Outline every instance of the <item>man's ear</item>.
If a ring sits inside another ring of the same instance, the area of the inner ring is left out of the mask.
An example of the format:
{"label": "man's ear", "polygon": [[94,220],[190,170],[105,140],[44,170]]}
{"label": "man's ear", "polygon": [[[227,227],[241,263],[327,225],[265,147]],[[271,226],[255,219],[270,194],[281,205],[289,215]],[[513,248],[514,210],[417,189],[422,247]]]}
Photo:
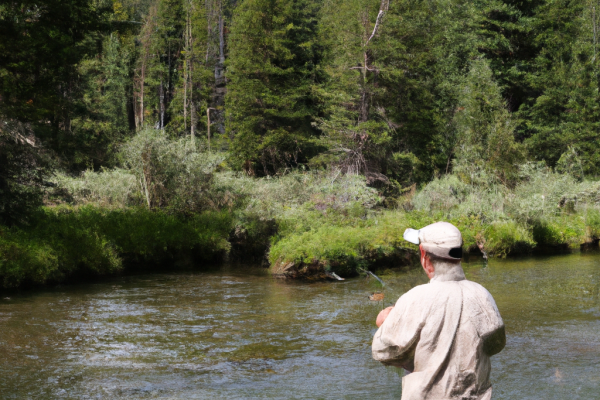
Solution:
{"label": "man's ear", "polygon": [[426,252],[423,247],[421,243],[419,246],[421,257],[421,261],[422,261],[426,254]]}
{"label": "man's ear", "polygon": [[430,259],[423,247],[424,246],[420,245],[419,246],[421,253],[421,262],[422,266],[426,273],[429,279],[433,278],[435,274],[435,270],[434,269],[433,264]]}

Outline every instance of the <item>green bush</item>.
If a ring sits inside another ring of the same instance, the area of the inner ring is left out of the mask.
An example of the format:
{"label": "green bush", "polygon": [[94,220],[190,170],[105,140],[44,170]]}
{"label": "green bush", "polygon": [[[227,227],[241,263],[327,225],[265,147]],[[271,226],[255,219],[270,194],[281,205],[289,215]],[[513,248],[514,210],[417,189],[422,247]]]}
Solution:
{"label": "green bush", "polygon": [[589,208],[591,209],[586,209],[582,212],[585,217],[586,233],[586,237],[587,241],[598,240],[600,239],[600,210],[597,208]]}
{"label": "green bush", "polygon": [[113,244],[105,238],[93,232],[89,229],[79,229],[63,224],[50,223],[46,226],[52,230],[40,229],[34,232],[30,232],[14,229],[9,230],[3,229],[0,244],[0,252],[2,256],[0,263],[0,278],[4,287],[15,287],[25,284],[41,284],[50,281],[59,281],[75,273],[91,273],[102,275],[113,273],[121,269],[122,265]]}
{"label": "green bush", "polygon": [[225,158],[222,154],[205,152],[187,138],[176,140],[171,140],[160,130],[148,129],[138,133],[122,147],[121,156],[123,163],[137,179],[139,193],[149,208],[162,207],[168,207],[179,212],[192,213],[214,208],[215,199],[211,198],[212,190],[213,174],[216,168]]}
{"label": "green bush", "polygon": [[2,287],[15,287],[20,285],[24,281],[28,281],[32,283],[43,283],[52,278],[55,278],[59,267],[59,262],[57,253],[49,244],[33,240],[21,232],[16,232],[12,231],[7,228],[2,227],[0,230],[0,277]]}
{"label": "green bush", "polygon": [[257,259],[262,257],[272,244],[283,238],[312,230],[317,226],[328,225],[332,226],[349,225],[366,217],[367,213],[381,200],[376,190],[367,186],[365,178],[361,176],[344,174],[335,169],[312,171],[295,171],[285,175],[260,178],[252,178],[247,175],[225,172],[215,174],[215,189],[228,194],[238,206],[235,210],[235,227],[232,237],[233,258]]}
{"label": "green bush", "polygon": [[[490,255],[501,256],[530,252],[537,246],[563,248],[572,247],[600,238],[600,182],[578,181],[572,176],[553,172],[541,164],[530,163],[520,166],[520,180],[509,189],[494,175],[482,169],[466,181],[454,173],[435,179],[412,197],[410,211],[381,209],[383,200],[377,190],[368,186],[364,176],[343,173],[339,170],[293,171],[281,176],[253,178],[241,173],[215,172],[221,155],[214,158],[193,148],[184,140],[176,142],[168,139],[160,132],[139,133],[124,149],[129,170],[86,172],[79,178],[58,177],[62,187],[67,188],[76,201],[83,204],[103,204],[102,208],[89,206],[47,209],[43,218],[46,228],[37,223],[18,244],[33,243],[37,245],[11,247],[12,254],[22,254],[31,261],[31,281],[38,282],[44,274],[57,280],[77,270],[103,274],[118,270],[121,262],[160,262],[173,259],[179,253],[193,251],[202,259],[211,259],[231,249],[231,259],[258,262],[268,252],[269,263],[290,262],[324,266],[342,274],[355,274],[358,268],[383,263],[416,251],[417,247],[403,241],[402,234],[407,227],[419,228],[442,219],[453,223],[462,231],[464,247],[470,252],[482,249]],[[155,184],[150,211],[147,205],[127,208],[125,204],[148,203],[143,182]],[[85,255],[66,243],[85,242]],[[19,265],[14,271],[29,271],[25,266]],[[188,215],[185,220],[175,215]]]}
{"label": "green bush", "polygon": [[104,207],[109,206],[124,207],[130,205],[136,205],[143,204],[143,198],[138,189],[138,183],[135,175],[127,170],[117,168],[112,170],[103,169],[99,172],[95,172],[90,170],[84,171],[79,177],[75,178],[62,173],[56,173],[54,177],[55,183],[61,188],[67,191],[76,204],[82,204],[93,203]]}
{"label": "green bush", "polygon": [[215,210],[230,204],[227,194],[213,187],[214,173],[217,167],[225,158],[222,153],[207,153],[187,139],[171,140],[160,130],[147,129],[138,133],[122,146],[119,156],[125,169],[103,170],[99,172],[86,171],[79,177],[73,178],[60,173],[55,174],[54,180],[58,187],[68,193],[76,204],[96,204],[104,207],[109,206],[124,207],[144,204],[149,208],[158,208],[169,209],[174,212],[191,214],[209,210]]}
{"label": "green bush", "polygon": [[506,200],[509,194],[508,190],[503,186],[488,180],[488,184],[482,185],[468,184],[464,182],[456,175],[447,175],[431,182],[415,195],[412,201],[413,207],[417,210],[428,212],[439,213],[446,219],[459,218],[463,216],[477,216],[487,222],[507,218],[504,209]]}
{"label": "green bush", "polygon": [[576,248],[586,242],[586,223],[582,215],[577,214],[573,215],[565,215],[539,219],[533,222],[533,237],[538,246],[557,247],[569,247]]}
{"label": "green bush", "polygon": [[429,183],[411,200],[414,209],[435,215],[440,219],[450,220],[462,230],[466,248],[473,249],[481,245],[488,253],[503,256],[513,253],[527,252],[537,246],[564,248],[572,248],[600,238],[600,182],[592,181],[579,181],[569,174],[553,172],[542,163],[527,163],[520,166],[519,173],[519,180],[514,188],[510,189],[484,173],[467,183],[457,175],[450,174]]}
{"label": "green bush", "polygon": [[358,203],[367,209],[372,208],[381,201],[376,189],[367,186],[366,180],[362,175],[343,174],[339,169],[312,171],[296,171],[280,176],[260,178],[251,178],[244,174],[224,173],[215,174],[215,186],[226,192],[243,199],[243,209],[262,218],[268,219],[285,217],[286,214],[293,214],[299,209],[304,209],[307,204],[311,204],[314,209],[324,210],[328,208],[338,211],[342,211]]}

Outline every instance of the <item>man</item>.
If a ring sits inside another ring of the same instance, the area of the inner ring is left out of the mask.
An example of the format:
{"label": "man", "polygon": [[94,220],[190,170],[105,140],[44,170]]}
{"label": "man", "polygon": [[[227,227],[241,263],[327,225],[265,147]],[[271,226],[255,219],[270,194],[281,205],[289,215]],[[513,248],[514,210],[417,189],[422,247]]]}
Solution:
{"label": "man", "polygon": [[460,231],[449,222],[437,222],[419,230],[407,229],[404,235],[405,239],[420,246],[422,265],[431,283],[415,287],[400,297],[395,306],[386,308],[378,315],[376,323],[379,328],[374,337],[372,348],[373,358],[385,364],[403,368],[410,372],[402,378],[402,400],[444,400],[449,399],[472,400],[490,400],[493,393],[489,379],[491,367],[490,357],[503,349],[506,343],[504,324],[494,301],[489,292],[479,284],[466,280],[460,261],[462,256],[462,237]]}

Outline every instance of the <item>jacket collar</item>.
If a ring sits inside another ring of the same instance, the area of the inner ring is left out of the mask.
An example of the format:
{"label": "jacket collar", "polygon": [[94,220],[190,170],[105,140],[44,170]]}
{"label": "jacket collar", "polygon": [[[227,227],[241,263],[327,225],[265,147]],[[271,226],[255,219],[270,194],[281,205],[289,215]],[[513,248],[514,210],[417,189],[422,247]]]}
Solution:
{"label": "jacket collar", "polygon": [[435,273],[434,277],[429,281],[431,282],[457,281],[465,280],[466,278],[463,270],[461,264],[449,264],[438,264],[435,268]]}

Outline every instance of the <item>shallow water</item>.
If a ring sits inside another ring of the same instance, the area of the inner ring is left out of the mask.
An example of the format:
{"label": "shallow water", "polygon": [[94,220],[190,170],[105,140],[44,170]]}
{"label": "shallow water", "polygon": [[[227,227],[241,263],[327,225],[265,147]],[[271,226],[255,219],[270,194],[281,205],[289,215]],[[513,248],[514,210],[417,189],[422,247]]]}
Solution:
{"label": "shallow water", "polygon": [[[374,320],[382,304],[368,301],[367,294],[379,289],[376,281],[357,278],[342,282],[310,283],[276,281],[259,268],[225,268],[207,273],[159,274],[119,278],[102,283],[68,286],[32,293],[13,294],[0,300],[0,398],[7,399],[38,398],[83,399],[110,398],[239,399],[244,398],[316,399],[401,398],[401,376],[395,368],[386,368],[370,358],[370,342],[375,330]],[[479,261],[464,265],[468,278],[484,285],[495,298],[507,326],[507,348],[492,359],[494,394],[495,399],[600,399],[600,253],[508,260],[492,260],[485,269]],[[419,269],[408,272],[384,273],[386,306],[413,286],[428,281]]]}

